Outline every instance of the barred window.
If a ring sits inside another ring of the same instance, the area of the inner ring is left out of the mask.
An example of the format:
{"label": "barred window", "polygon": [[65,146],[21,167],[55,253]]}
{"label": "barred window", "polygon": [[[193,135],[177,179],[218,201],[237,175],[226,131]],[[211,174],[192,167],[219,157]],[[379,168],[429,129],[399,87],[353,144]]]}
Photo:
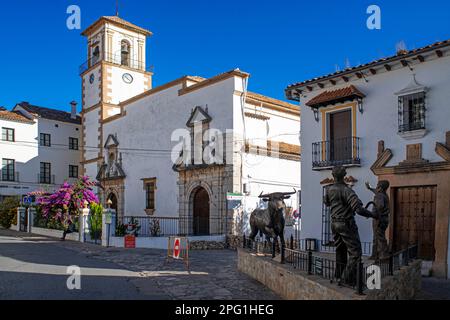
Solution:
{"label": "barred window", "polygon": [[2,179],[3,181],[14,182],[15,180],[15,160],[9,159],[3,159],[2,162]]}
{"label": "barred window", "polygon": [[10,142],[14,142],[15,140],[15,130],[10,128],[2,128],[2,140],[5,141]]}
{"label": "barred window", "polygon": [[146,210],[155,210],[155,200],[156,182],[156,178],[152,178],[154,179],[148,179],[144,180],[144,185],[146,196]]}
{"label": "barred window", "polygon": [[40,177],[39,182],[42,184],[51,184],[51,164],[49,163],[41,162],[40,165]]}
{"label": "barred window", "polygon": [[413,94],[399,97],[399,133],[417,130],[425,129],[426,96],[425,92],[421,92]]}
{"label": "barred window", "polygon": [[76,138],[69,137],[69,149],[72,150],[79,150],[79,148],[78,139]]}
{"label": "barred window", "polygon": [[49,134],[41,133],[40,136],[40,146],[51,147],[51,135]]}
{"label": "barred window", "polygon": [[69,168],[69,178],[78,178],[78,168],[79,170],[78,166],[70,165]]}

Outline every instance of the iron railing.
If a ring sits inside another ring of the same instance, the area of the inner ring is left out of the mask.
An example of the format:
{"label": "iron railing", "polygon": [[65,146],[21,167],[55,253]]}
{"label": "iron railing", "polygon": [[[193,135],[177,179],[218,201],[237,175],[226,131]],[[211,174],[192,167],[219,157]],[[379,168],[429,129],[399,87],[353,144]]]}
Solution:
{"label": "iron railing", "polygon": [[349,137],[347,138],[339,139],[314,143],[312,146],[313,168],[317,169],[333,167],[339,165],[361,165],[360,152],[360,137]]}
{"label": "iron railing", "polygon": [[120,66],[124,66],[142,71],[153,72],[153,66],[146,67],[145,62],[143,60],[128,58],[123,60],[121,54],[108,54],[104,55],[100,55],[96,57],[92,57],[83,63],[79,68],[79,73],[80,75],[87,71],[90,68],[96,65],[102,61],[108,62]]}
{"label": "iron railing", "polygon": [[117,218],[115,236],[124,236],[119,232],[126,229],[135,230],[138,237],[158,237],[181,236],[201,236],[220,235],[224,234],[222,219],[218,218],[185,217],[184,217],[122,217]]}
{"label": "iron railing", "polygon": [[[315,248],[311,250],[314,252],[335,253],[336,248],[333,242],[323,243],[322,241],[315,239],[300,239],[295,237],[296,234],[294,234],[286,240],[287,244],[287,247],[293,250],[308,251],[313,247]],[[361,242],[362,252],[362,256],[372,256],[372,249],[373,245],[372,242]]]}
{"label": "iron railing", "polygon": [[426,95],[423,91],[415,94],[404,96],[399,97],[398,117],[399,123],[399,133],[407,132],[417,130],[426,129]]}
{"label": "iron railing", "polygon": [[[338,285],[353,289],[359,294],[363,294],[367,287],[368,281],[372,275],[371,270],[373,265],[379,268],[381,279],[389,276],[393,276],[395,271],[399,270],[418,257],[418,246],[416,245],[409,247],[390,256],[386,259],[377,261],[374,263],[365,263],[361,261],[356,265],[353,273],[348,273],[346,279],[343,279],[347,265],[338,263],[335,260],[324,257],[311,250],[303,250],[301,244],[300,249],[294,249],[291,241],[285,249],[285,262],[290,265],[295,269],[305,272],[309,275],[318,276]],[[243,248],[261,254],[272,254],[272,249],[271,244],[266,241],[262,242],[260,238],[253,241],[244,236],[243,244]],[[300,242],[309,247],[308,238]]]}
{"label": "iron railing", "polygon": [[38,174],[37,177],[37,182],[40,184],[54,185],[56,180],[56,179],[55,175],[42,174]]}
{"label": "iron railing", "polygon": [[20,182],[19,176],[19,172],[15,172],[9,173],[11,172],[1,172],[0,170],[0,181],[7,182]]}

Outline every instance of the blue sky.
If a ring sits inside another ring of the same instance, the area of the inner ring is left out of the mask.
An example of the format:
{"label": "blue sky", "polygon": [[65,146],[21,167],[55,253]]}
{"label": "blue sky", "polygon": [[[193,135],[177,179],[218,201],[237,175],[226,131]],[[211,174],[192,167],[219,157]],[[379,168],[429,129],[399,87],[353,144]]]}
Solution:
{"label": "blue sky", "polygon": [[[153,31],[154,35],[148,43],[148,64],[155,67],[154,86],[160,85],[184,75],[198,75],[208,77],[237,67],[251,74],[250,90],[284,100],[284,89],[288,84],[335,71],[338,64],[342,69],[348,60],[352,66],[395,53],[395,44],[403,40],[410,50],[433,42],[450,38],[450,0],[406,1],[324,0],[320,1],[284,0],[221,0],[164,1],[120,0],[120,17]],[[69,102],[74,99],[80,102],[81,90],[78,68],[86,59],[85,39],[80,35],[80,30],[70,30],[66,29],[67,7],[72,4],[80,5],[82,16],[82,30],[101,16],[115,14],[115,0],[45,0],[35,1],[31,0],[11,1],[1,0],[0,5],[0,23],[2,75],[0,79],[0,106],[11,108],[16,102],[25,101],[39,105],[69,110]],[[367,7],[373,4],[380,6],[382,13],[382,30],[370,30],[366,28]]]}

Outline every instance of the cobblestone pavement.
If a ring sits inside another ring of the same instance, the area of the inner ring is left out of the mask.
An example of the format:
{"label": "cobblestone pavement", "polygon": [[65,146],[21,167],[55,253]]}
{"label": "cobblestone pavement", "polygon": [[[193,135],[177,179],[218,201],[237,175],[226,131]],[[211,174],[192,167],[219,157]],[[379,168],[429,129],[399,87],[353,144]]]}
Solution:
{"label": "cobblestone pavement", "polygon": [[[70,250],[77,255],[82,255],[89,258],[111,262],[125,269],[139,273],[141,277],[129,280],[142,294],[152,296],[161,295],[170,299],[179,300],[276,300],[280,299],[277,295],[256,281],[237,270],[237,253],[231,250],[209,251],[190,251],[190,274],[186,269],[184,264],[179,261],[172,261],[166,264],[166,252],[161,250],[145,249],[135,249],[129,250],[118,248],[104,248],[100,246],[67,241],[63,242],[52,239],[52,245]],[[31,238],[48,242],[49,238],[37,236]],[[30,236],[21,233],[21,237],[30,238]],[[18,237],[18,233],[13,233]]]}

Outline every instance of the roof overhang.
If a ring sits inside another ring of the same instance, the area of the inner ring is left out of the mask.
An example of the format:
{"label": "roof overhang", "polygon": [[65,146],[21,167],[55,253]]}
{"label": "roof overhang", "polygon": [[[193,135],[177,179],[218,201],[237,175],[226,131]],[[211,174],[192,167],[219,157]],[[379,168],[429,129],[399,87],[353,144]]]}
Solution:
{"label": "roof overhang", "polygon": [[325,107],[331,104],[343,103],[348,101],[361,100],[367,96],[363,93],[353,85],[343,88],[331,91],[325,91],[315,97],[306,103],[305,105],[312,108],[316,108]]}

